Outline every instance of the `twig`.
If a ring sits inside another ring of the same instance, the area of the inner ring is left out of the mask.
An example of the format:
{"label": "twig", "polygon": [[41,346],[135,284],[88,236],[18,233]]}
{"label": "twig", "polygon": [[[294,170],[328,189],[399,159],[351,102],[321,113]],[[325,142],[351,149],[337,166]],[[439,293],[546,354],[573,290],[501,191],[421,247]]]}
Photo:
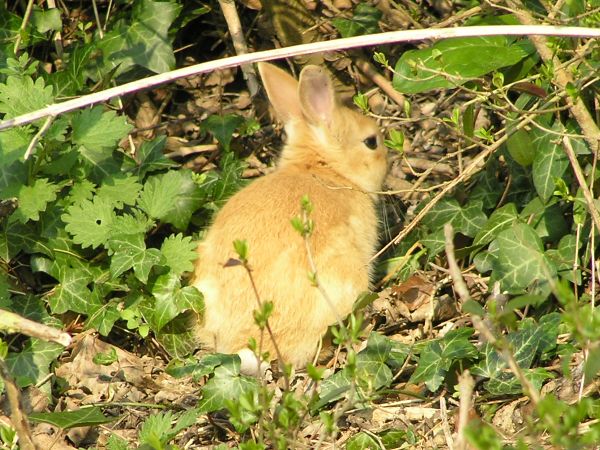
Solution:
{"label": "twig", "polygon": [[[234,1],[235,0],[218,0],[228,27],[236,53],[239,55],[248,53],[248,49]],[[251,97],[254,97],[257,93],[259,89],[259,85],[256,73],[252,65],[248,64],[240,66],[248,86]]]}
{"label": "twig", "polygon": [[24,33],[31,16],[32,11],[34,3],[34,0],[29,0],[27,4],[26,10],[20,27],[19,32],[15,41],[14,52],[15,55],[19,55],[18,54],[19,47],[21,43],[22,37],[25,33]]}
{"label": "twig", "polygon": [[469,420],[469,416],[472,406],[472,398],[474,386],[474,381],[468,369],[459,374],[458,383],[458,391],[460,400],[459,409],[459,413],[457,431],[456,450],[467,450],[467,442],[464,435],[465,429]]}
{"label": "twig", "polygon": [[30,156],[33,150],[37,144],[49,128],[54,120],[55,116],[48,116],[42,126],[33,138],[28,146],[24,155],[24,160],[27,160]]}
{"label": "twig", "polygon": [[[600,130],[589,112],[580,96],[574,98],[568,94],[568,86],[576,84],[570,72],[561,66],[561,62],[554,54],[548,44],[547,38],[543,36],[538,35],[529,37],[540,56],[545,63],[554,68],[553,80],[554,84],[567,94],[565,97],[566,102],[582,130],[584,136],[594,154],[598,154],[600,143]],[[517,18],[522,24],[530,26],[536,26],[537,24],[530,12],[525,9],[519,0],[508,0],[508,5],[514,9],[514,13]]]}
{"label": "twig", "polygon": [[10,333],[16,332],[47,341],[55,342],[66,347],[71,344],[71,337],[69,334],[56,329],[22,317],[14,313],[0,309],[0,330]]}
{"label": "twig", "polygon": [[369,46],[391,44],[401,42],[462,37],[505,35],[543,35],[600,38],[600,29],[580,27],[532,26],[513,25],[509,26],[481,26],[432,29],[407,30],[367,35],[299,45],[231,57],[199,64],[167,72],[60,103],[51,105],[42,109],[0,122],[0,130],[22,125],[52,115],[57,115],[104,101],[139,90],[153,87],[182,78],[219,69],[228,68],[255,62],[273,60],[295,56]]}
{"label": "twig", "polygon": [[392,85],[384,76],[379,73],[372,63],[364,58],[360,57],[355,62],[356,67],[374,83],[391,99],[402,109],[406,101],[404,96],[399,92],[394,89]]}
{"label": "twig", "polygon": [[4,361],[0,358],[0,376],[4,381],[6,393],[8,398],[11,410],[11,421],[16,431],[19,438],[19,447],[23,450],[36,450],[35,444],[33,442],[27,417],[21,406],[21,394],[6,366]]}
{"label": "twig", "polygon": [[[522,386],[524,392],[536,407],[540,400],[540,395],[533,385],[525,376],[522,370],[518,365],[512,352],[509,348],[507,342],[503,337],[497,338],[480,317],[473,315],[471,317],[474,328],[479,332],[484,339],[496,349],[507,364],[514,376],[518,379]],[[453,235],[453,229],[451,224],[447,223],[444,227],[445,243],[446,250],[449,269],[455,288],[463,303],[471,298],[454,255],[454,246],[452,241]]]}

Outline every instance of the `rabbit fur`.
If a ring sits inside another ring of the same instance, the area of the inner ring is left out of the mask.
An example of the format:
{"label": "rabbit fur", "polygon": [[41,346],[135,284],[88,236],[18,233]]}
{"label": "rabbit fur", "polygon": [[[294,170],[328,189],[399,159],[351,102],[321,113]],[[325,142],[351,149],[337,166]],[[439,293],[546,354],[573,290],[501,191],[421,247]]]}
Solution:
{"label": "rabbit fur", "polygon": [[[256,180],[231,197],[218,213],[203,242],[199,245],[193,283],[204,295],[205,312],[197,334],[205,348],[222,353],[251,353],[247,348],[251,336],[259,342],[260,332],[252,313],[259,307],[249,274],[243,266],[225,263],[238,258],[233,247],[233,240],[246,240],[248,244],[248,262],[260,302],[271,301],[275,305],[268,322],[284,363],[290,363],[297,368],[305,366],[314,356],[319,342],[329,326],[350,313],[358,294],[369,289],[371,264],[378,238],[378,223],[375,191],[380,190],[387,170],[386,151],[376,122],[361,114],[337,103],[330,77],[319,66],[305,66],[298,80],[274,65],[260,62],[258,66],[270,102],[285,127],[287,141],[274,172]],[[289,222],[301,213],[301,198],[307,194],[314,208],[310,216],[315,227],[308,239],[320,285],[333,303],[334,310],[308,276],[311,269],[303,236]],[[277,356],[272,341],[265,330],[262,347],[274,360]]]}

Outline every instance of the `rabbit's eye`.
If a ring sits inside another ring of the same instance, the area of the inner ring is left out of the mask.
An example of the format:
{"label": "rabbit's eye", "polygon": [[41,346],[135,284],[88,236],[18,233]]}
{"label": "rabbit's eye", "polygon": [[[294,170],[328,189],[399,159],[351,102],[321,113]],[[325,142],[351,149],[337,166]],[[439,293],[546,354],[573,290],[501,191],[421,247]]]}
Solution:
{"label": "rabbit's eye", "polygon": [[377,137],[376,135],[372,135],[363,140],[364,145],[368,147],[369,149],[373,150],[377,148],[378,146]]}

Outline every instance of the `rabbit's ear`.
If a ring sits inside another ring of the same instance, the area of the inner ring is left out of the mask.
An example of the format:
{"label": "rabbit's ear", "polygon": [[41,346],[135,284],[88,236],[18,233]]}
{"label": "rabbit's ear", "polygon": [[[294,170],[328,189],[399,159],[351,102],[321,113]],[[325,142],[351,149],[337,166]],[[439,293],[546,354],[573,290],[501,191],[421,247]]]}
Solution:
{"label": "rabbit's ear", "polygon": [[269,99],[279,119],[285,123],[295,119],[300,119],[302,116],[298,94],[298,81],[286,72],[273,65],[268,63],[260,62],[258,68]]}
{"label": "rabbit's ear", "polygon": [[299,89],[300,104],[305,117],[309,121],[315,124],[330,123],[336,106],[335,94],[330,77],[322,67],[310,65],[304,68],[300,74]]}

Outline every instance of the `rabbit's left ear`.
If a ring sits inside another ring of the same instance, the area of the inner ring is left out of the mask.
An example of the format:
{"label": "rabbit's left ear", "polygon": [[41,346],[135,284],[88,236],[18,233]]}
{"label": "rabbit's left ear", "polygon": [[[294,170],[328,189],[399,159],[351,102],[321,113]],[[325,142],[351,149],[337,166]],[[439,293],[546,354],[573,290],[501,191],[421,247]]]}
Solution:
{"label": "rabbit's left ear", "polygon": [[261,62],[257,65],[270,102],[273,107],[278,118],[286,124],[295,120],[302,120],[302,113],[298,96],[298,81],[285,71],[272,64]]}
{"label": "rabbit's left ear", "polygon": [[336,106],[335,94],[330,77],[322,67],[309,65],[301,71],[298,90],[299,94],[301,108],[306,120],[316,125],[324,123],[328,125],[331,123]]}

